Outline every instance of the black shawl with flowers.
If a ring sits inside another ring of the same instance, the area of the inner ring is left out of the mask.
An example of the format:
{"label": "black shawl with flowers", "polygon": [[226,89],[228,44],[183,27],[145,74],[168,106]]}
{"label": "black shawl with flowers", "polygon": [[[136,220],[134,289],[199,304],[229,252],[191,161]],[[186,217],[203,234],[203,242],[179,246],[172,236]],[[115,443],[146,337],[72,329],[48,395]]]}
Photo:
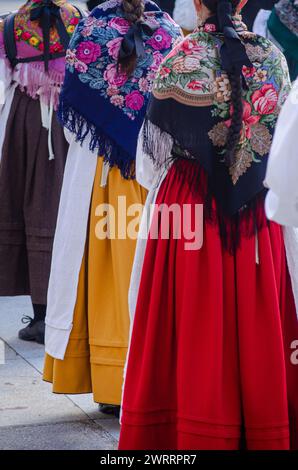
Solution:
{"label": "black shawl with flowers", "polygon": [[208,177],[208,193],[215,197],[224,217],[233,218],[246,213],[245,208],[254,207],[264,192],[263,182],[274,129],[279,111],[288,93],[290,84],[286,62],[280,51],[267,40],[248,32],[239,17],[233,20],[237,31],[244,45],[252,67],[243,67],[243,98],[244,104],[243,127],[235,164],[229,168],[225,164],[224,156],[227,137],[231,119],[231,90],[228,78],[220,63],[219,50],[223,43],[223,37],[217,30],[215,19],[211,19],[202,27],[189,36],[172,51],[162,64],[153,89],[153,96],[149,105],[143,131],[144,151],[152,158],[157,165],[164,165],[170,153],[171,159],[184,157],[198,161]]}

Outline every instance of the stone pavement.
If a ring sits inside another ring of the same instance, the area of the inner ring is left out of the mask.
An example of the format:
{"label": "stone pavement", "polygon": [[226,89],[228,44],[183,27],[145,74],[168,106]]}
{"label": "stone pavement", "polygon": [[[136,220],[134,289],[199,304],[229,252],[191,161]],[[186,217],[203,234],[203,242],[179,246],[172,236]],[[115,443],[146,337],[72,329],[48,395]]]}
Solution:
{"label": "stone pavement", "polygon": [[[107,450],[116,449],[119,432],[118,420],[101,414],[92,400],[92,395],[59,395],[51,393],[51,385],[42,381],[42,372],[44,352],[43,346],[21,341],[17,338],[17,332],[22,327],[21,318],[23,314],[32,316],[31,304],[28,297],[0,298],[0,446],[0,450]],[[4,364],[1,364],[1,351],[4,347],[5,353]]]}
{"label": "stone pavement", "polygon": [[[44,352],[43,347],[34,343],[28,343],[18,340],[17,333],[22,326],[20,317],[24,314],[32,315],[29,299],[25,297],[0,299],[0,450],[26,450],[30,449],[51,450],[103,449],[108,450],[116,448],[119,431],[118,420],[109,418],[98,412],[97,407],[93,402],[92,395],[55,395],[51,393],[51,385],[42,381],[42,372]],[[17,9],[23,4],[26,0],[0,0],[0,14]],[[3,346],[1,339],[5,344],[5,363],[1,365],[1,351]],[[72,2],[83,6],[84,2],[76,1]]]}

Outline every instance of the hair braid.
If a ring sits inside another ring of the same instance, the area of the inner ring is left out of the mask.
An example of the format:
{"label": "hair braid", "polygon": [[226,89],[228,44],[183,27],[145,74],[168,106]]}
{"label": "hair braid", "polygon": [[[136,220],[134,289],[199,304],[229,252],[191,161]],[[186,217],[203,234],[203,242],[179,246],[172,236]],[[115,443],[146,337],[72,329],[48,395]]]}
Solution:
{"label": "hair braid", "polygon": [[226,148],[225,160],[227,165],[230,166],[234,164],[236,159],[236,151],[240,140],[243,123],[243,114],[242,83],[242,77],[237,74],[230,73],[228,75],[231,87],[231,99],[233,107],[233,110],[231,118],[231,124],[229,130],[227,141]]}
{"label": "hair braid", "polygon": [[124,11],[124,16],[131,24],[137,22],[142,19],[144,11],[144,1],[142,0],[123,0],[122,3],[122,7]]}
{"label": "hair braid", "polygon": [[[227,165],[230,166],[235,164],[237,147],[240,141],[243,122],[243,101],[242,94],[243,90],[242,85],[242,77],[240,74],[231,72],[228,75],[231,87],[231,99],[233,110],[231,118],[231,124],[229,130],[226,147],[225,160]],[[212,13],[216,12],[218,4],[218,0],[202,0],[205,5]],[[232,6],[234,14],[241,2],[240,0],[229,0]]]}
{"label": "hair braid", "polygon": [[[143,18],[144,10],[145,6],[144,5],[144,0],[122,0],[122,8],[124,12],[124,18],[131,24],[137,23],[139,21]],[[128,76],[132,75],[135,69],[137,58],[135,50],[132,55],[123,59],[119,58],[118,63],[120,65],[121,71],[126,73]]]}

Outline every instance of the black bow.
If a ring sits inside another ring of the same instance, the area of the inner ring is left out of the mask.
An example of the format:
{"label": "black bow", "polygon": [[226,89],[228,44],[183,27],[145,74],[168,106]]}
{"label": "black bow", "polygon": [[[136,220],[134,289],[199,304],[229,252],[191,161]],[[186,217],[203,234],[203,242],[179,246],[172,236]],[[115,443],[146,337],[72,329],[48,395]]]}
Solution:
{"label": "black bow", "polygon": [[241,74],[243,66],[252,67],[253,66],[246,52],[245,47],[235,29],[232,19],[232,3],[228,0],[219,0],[218,2],[217,15],[219,23],[219,27],[224,36],[224,43],[222,46],[220,51],[222,67],[226,72],[235,72]]}
{"label": "black bow", "polygon": [[45,70],[48,71],[48,66],[51,54],[50,53],[50,37],[51,19],[54,18],[56,19],[57,28],[60,38],[65,49],[67,49],[69,42],[69,37],[62,19],[60,12],[60,7],[56,5],[50,0],[43,0],[42,4],[36,8],[32,9],[30,16],[31,21],[40,20],[43,34],[44,48],[44,52],[43,56],[45,65]]}
{"label": "black bow", "polygon": [[145,56],[145,50],[144,43],[142,37],[142,32],[151,37],[158,28],[152,28],[147,24],[142,22],[138,22],[132,25],[128,31],[125,35],[123,39],[119,53],[119,59],[122,60],[126,58],[131,56],[135,50],[137,58],[141,58]]}

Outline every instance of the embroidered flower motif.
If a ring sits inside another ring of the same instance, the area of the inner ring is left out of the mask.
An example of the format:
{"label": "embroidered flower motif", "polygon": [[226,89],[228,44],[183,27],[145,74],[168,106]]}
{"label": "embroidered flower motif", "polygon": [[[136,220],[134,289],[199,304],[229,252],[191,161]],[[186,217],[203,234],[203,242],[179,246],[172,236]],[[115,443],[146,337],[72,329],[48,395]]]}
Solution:
{"label": "embroidered flower motif", "polygon": [[70,24],[76,26],[79,22],[79,18],[77,17],[73,17],[72,19],[71,17]]}
{"label": "embroidered flower motif", "polygon": [[108,23],[110,27],[115,29],[121,34],[125,34],[128,32],[130,25],[128,21],[126,19],[118,17],[117,17],[110,19],[109,23]]}
{"label": "embroidered flower motif", "polygon": [[148,79],[143,77],[143,78],[140,79],[138,83],[140,91],[144,93],[146,93],[148,92],[150,88],[150,84],[148,80]]}
{"label": "embroidered flower motif", "polygon": [[201,90],[203,87],[203,83],[201,81],[197,80],[193,80],[187,84],[187,88],[191,90]]}
{"label": "embroidered flower motif", "polygon": [[147,41],[147,45],[148,43],[153,49],[160,50],[169,48],[171,46],[172,40],[171,36],[162,28],[158,28],[153,35],[152,38]]}
{"label": "embroidered flower motif", "polygon": [[167,67],[164,66],[163,68],[162,66],[159,72],[159,77],[162,79],[164,79],[168,77],[171,72],[171,69]]}
{"label": "embroidered flower motif", "polygon": [[201,56],[193,55],[191,56],[179,56],[175,59],[174,60],[172,64],[173,70],[176,73],[188,73],[196,71],[199,68]]}
{"label": "embroidered flower motif", "polygon": [[181,48],[186,55],[193,55],[194,53],[202,58],[206,53],[206,47],[205,47],[201,45],[194,39],[187,39],[182,43]]}
{"label": "embroidered flower motif", "polygon": [[154,51],[153,56],[152,70],[157,71],[164,58],[162,54],[158,51]]}
{"label": "embroidered flower motif", "polygon": [[219,147],[224,147],[226,143],[228,135],[229,130],[227,126],[226,126],[224,122],[219,122],[221,123],[216,124],[208,134],[209,138],[211,139],[214,146]]}
{"label": "embroidered flower motif", "polygon": [[259,69],[255,71],[254,78],[257,82],[266,82],[268,73],[267,70],[261,69]]}
{"label": "embroidered flower motif", "polygon": [[111,57],[116,60],[118,57],[122,41],[122,38],[120,37],[112,40],[107,43],[108,52]]}
{"label": "embroidered flower motif", "polygon": [[68,49],[66,55],[66,61],[69,66],[74,66],[75,62],[77,61],[76,56],[76,50],[72,50]]}
{"label": "embroidered flower motif", "polygon": [[215,24],[207,23],[204,26],[204,32],[211,33],[216,31],[216,26]]}
{"label": "embroidered flower motif", "polygon": [[22,33],[22,29],[18,28],[15,32],[16,40],[20,40]]}
{"label": "embroidered flower motif", "polygon": [[231,97],[231,87],[230,82],[227,75],[225,74],[221,74],[220,76],[216,77],[214,84],[213,93],[214,91],[216,101],[220,102],[218,103],[226,102],[230,101]]}
{"label": "embroidered flower motif", "polygon": [[[56,43],[50,46],[50,53],[54,54],[57,53],[61,52],[63,51],[63,47],[60,43]],[[44,50],[44,46],[43,44],[43,48]]]}
{"label": "embroidered flower motif", "polygon": [[229,168],[229,172],[233,183],[235,186],[241,176],[246,173],[247,169],[251,166],[253,160],[253,156],[252,152],[245,146],[240,148],[240,149],[236,154],[236,160],[234,164]]}
{"label": "embroidered flower motif", "polygon": [[80,44],[79,45],[77,49],[77,54],[76,54],[78,59],[86,64],[89,64],[96,61],[101,54],[101,49],[100,45],[96,44],[91,41],[85,41]]}
{"label": "embroidered flower motif", "polygon": [[88,66],[84,62],[80,62],[78,61],[76,62],[75,62],[74,66],[76,70],[80,73],[86,73],[87,69],[88,71]]}
{"label": "embroidered flower motif", "polygon": [[126,82],[128,78],[126,74],[122,72],[117,70],[117,68],[115,64],[109,64],[106,69],[104,73],[104,80],[108,81],[109,85],[113,85],[117,87],[119,87],[123,86]]}
{"label": "embroidered flower motif", "polygon": [[[260,116],[256,115],[252,115],[252,107],[249,103],[245,101],[243,104],[243,127],[241,141],[242,142],[246,139],[250,139],[252,135],[252,126],[254,126],[260,120]],[[231,124],[231,119],[227,120],[225,123],[229,128]],[[233,111],[233,107],[231,105],[230,115],[232,115]]]}
{"label": "embroidered flower motif", "polygon": [[143,106],[144,102],[144,98],[142,94],[139,91],[135,90],[127,95],[125,99],[126,106],[131,109],[136,111],[141,109]]}
{"label": "embroidered flower motif", "polygon": [[254,92],[252,96],[252,102],[255,110],[261,115],[265,115],[273,113],[277,105],[278,101],[278,95],[276,90],[272,84],[265,84],[261,89]]}
{"label": "embroidered flower motif", "polygon": [[39,40],[35,37],[31,37],[29,40],[30,45],[35,46],[37,46],[39,44]]}
{"label": "embroidered flower motif", "polygon": [[117,87],[113,86],[109,86],[107,89],[107,95],[110,96],[118,95],[119,93],[119,89]]}
{"label": "embroidered flower motif", "polygon": [[88,37],[92,35],[93,30],[93,26],[89,26],[83,29],[81,34],[82,34],[83,37]]}
{"label": "embroidered flower motif", "polygon": [[31,34],[28,32],[23,32],[22,37],[23,40],[25,41],[29,41],[31,37]]}
{"label": "embroidered flower motif", "polygon": [[112,104],[118,107],[122,107],[124,103],[124,97],[120,95],[115,95],[113,96],[112,96],[110,100]]}
{"label": "embroidered flower motif", "polygon": [[67,27],[67,31],[69,34],[73,34],[73,33],[75,30],[75,26],[72,24]]}
{"label": "embroidered flower motif", "polygon": [[255,71],[256,73],[256,69],[255,67],[251,67],[243,66],[243,67],[242,71],[245,78],[250,78],[254,77]]}
{"label": "embroidered flower motif", "polygon": [[251,148],[261,156],[267,155],[270,150],[271,145],[272,141],[272,137],[268,129],[264,124],[258,123],[253,127],[253,132],[251,138]]}
{"label": "embroidered flower motif", "polygon": [[264,48],[258,45],[256,46],[250,43],[246,45],[246,51],[251,62],[262,62],[267,58],[270,53],[269,47],[268,49]]}

